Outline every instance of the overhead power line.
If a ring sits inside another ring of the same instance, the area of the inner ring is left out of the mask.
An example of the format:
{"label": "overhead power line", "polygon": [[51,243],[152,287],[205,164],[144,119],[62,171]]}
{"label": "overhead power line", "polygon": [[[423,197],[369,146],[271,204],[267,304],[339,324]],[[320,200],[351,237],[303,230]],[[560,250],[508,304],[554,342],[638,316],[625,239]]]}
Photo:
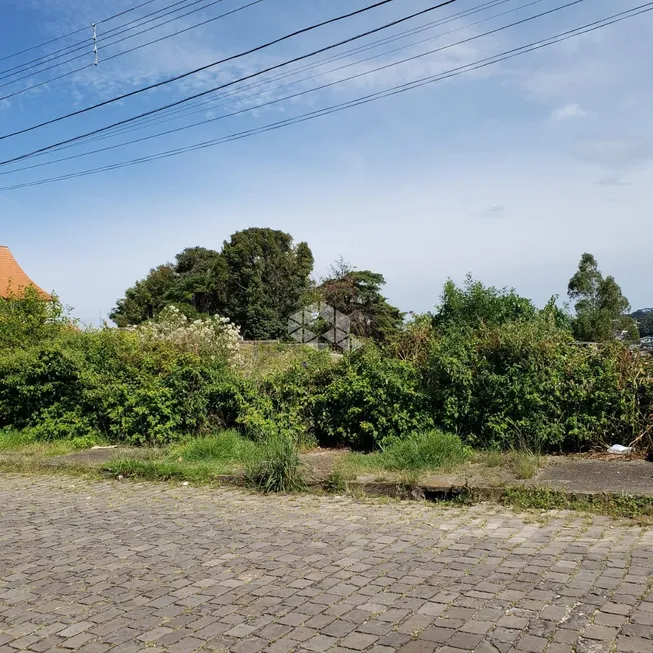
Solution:
{"label": "overhead power line", "polygon": [[[246,4],[208,19],[196,24],[120,52],[110,56],[103,56],[102,61],[105,63],[114,59],[120,57],[162,41],[171,38],[199,27],[242,11],[260,3],[265,0],[252,0]],[[0,101],[8,99],[67,77],[88,69],[94,67],[94,64],[90,63],[71,70],[57,76],[29,86],[0,97]],[[161,25],[157,25],[114,42],[117,43],[129,38],[133,38],[143,33],[157,29]],[[199,11],[204,8],[201,8],[193,11]],[[0,88],[7,85],[3,84]],[[223,0],[217,0],[218,3]],[[113,45],[113,42],[107,45]],[[76,60],[81,57],[75,57]]]}
{"label": "overhead power line", "polygon": [[[390,3],[395,0],[380,0],[375,3],[362,8],[310,26],[296,31],[232,56],[213,62],[159,82],[135,90],[90,106],[12,133],[0,136],[1,140],[34,130],[74,116],[82,114],[87,112],[127,98],[180,80],[224,63],[249,55],[300,35],[317,29],[364,13]],[[455,2],[457,0],[447,0],[442,6]]]}
{"label": "overhead power line", "polygon": [[[89,26],[85,26],[36,45],[31,46],[23,50],[7,55],[0,57],[0,62],[20,55],[33,50],[37,49],[87,30]],[[96,22],[96,25],[102,24],[140,8],[158,0],[146,0],[145,2],[125,10]]]}
{"label": "overhead power line", "polygon": [[[106,47],[155,29],[222,2],[224,0],[214,0],[205,6],[197,8],[163,22],[150,28],[108,43],[104,42],[110,38],[120,35],[171,15],[208,0],[179,0],[174,3],[115,27],[100,35],[98,42],[101,46]],[[0,87],[4,87],[22,80],[60,67],[87,56],[88,52],[88,38],[76,43],[49,53],[31,61],[23,63],[6,70],[0,72],[0,80],[27,72],[27,74],[4,83]],[[83,53],[47,67],[29,73],[29,71],[79,51],[84,51]],[[179,8],[178,5],[191,2]],[[24,92],[32,88],[29,87],[20,92]]]}
{"label": "overhead power line", "polygon": [[[508,24],[428,51],[382,65],[378,67],[309,89],[229,113],[165,131],[109,146],[41,163],[0,172],[0,175],[5,175],[84,157],[108,151],[150,140],[253,111],[291,100],[372,74],[474,41],[523,24],[576,4],[585,0],[574,0],[576,1]],[[408,46],[388,51],[332,69],[268,90],[264,92],[275,91],[324,75],[328,75],[339,71],[403,49]],[[485,21],[478,21],[471,24],[448,31],[426,40],[433,40]],[[244,97],[240,96],[219,106],[239,101],[247,101],[264,93],[260,92]],[[536,4],[544,0],[536,0],[522,7]],[[112,134],[104,134],[104,138],[116,135]],[[490,16],[486,21],[498,16]],[[503,12],[500,16],[511,12]],[[137,124],[136,128],[144,128]]]}
{"label": "overhead power line", "polygon": [[[247,85],[227,93],[220,94],[217,98],[208,98],[191,101],[188,105],[167,110],[161,115],[150,116],[131,124],[109,130],[105,133],[64,146],[55,150],[65,149],[115,137],[127,133],[144,129],[151,125],[174,121],[188,115],[199,113],[244,99],[249,99],[258,95],[281,89],[353,66],[358,65],[379,57],[460,31],[526,8],[545,1],[546,0],[535,0],[511,9],[430,37],[409,43],[403,46],[368,57],[322,73],[311,75],[292,82],[271,88],[267,88],[259,93],[241,98],[240,94],[245,91],[267,85],[272,82],[294,76],[304,71],[313,70],[332,62],[348,58],[352,55],[384,45],[433,28],[511,1],[513,0],[492,0],[483,4],[435,21],[431,21],[420,26],[403,31],[389,37],[385,37],[322,59]],[[215,104],[217,100],[236,95],[235,99]],[[34,156],[45,156],[48,152]]]}
{"label": "overhead power line", "polygon": [[171,157],[188,152],[200,150],[289,126],[358,106],[383,98],[392,96],[439,81],[477,70],[506,60],[556,44],[582,34],[589,33],[642,14],[653,11],[653,1],[639,6],[561,33],[552,37],[536,41],[472,63],[463,65],[438,74],[425,77],[351,100],[296,116],[260,127],[232,134],[216,139],[136,159],[86,170],[0,188],[0,191],[4,191],[40,185],[89,175]]}
{"label": "overhead power line", "polygon": [[[365,37],[445,6],[451,4],[457,0],[446,0],[441,3],[354,36],[287,61],[208,90],[196,94],[110,125],[39,149],[24,155],[0,162],[3,165],[27,158],[35,154],[61,146],[139,119],[144,117],[184,103],[196,98],[204,96],[219,89],[228,87],[240,82],[248,80],[290,64],[303,60]],[[175,78],[124,95],[87,108],[5,136],[0,137],[0,140],[26,132],[90,110],[132,95],[193,74],[189,72]],[[385,4],[394,0],[382,0],[382,1],[351,13],[317,24],[319,26],[335,22]],[[317,26],[311,26],[282,37],[274,42],[285,40],[293,36],[313,30]],[[264,45],[251,49],[248,53],[258,51],[269,45]],[[210,64],[194,71],[203,70],[217,64]],[[243,55],[231,56],[223,61],[229,61]],[[579,2],[584,0],[574,0]]]}

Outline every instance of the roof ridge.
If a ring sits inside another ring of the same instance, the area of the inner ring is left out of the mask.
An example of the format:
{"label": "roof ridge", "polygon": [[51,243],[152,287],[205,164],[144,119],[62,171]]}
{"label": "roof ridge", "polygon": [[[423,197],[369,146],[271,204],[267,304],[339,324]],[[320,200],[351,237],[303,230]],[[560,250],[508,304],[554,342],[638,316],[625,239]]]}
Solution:
{"label": "roof ridge", "polygon": [[34,283],[21,267],[8,246],[0,245],[0,298],[8,298],[10,293],[31,287],[35,289],[42,298],[51,299],[51,295]]}

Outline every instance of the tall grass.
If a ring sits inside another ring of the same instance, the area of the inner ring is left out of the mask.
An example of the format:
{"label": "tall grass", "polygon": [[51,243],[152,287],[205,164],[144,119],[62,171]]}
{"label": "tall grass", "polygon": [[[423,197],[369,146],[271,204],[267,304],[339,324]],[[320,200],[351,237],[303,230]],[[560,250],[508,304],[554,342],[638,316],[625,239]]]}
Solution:
{"label": "tall grass", "polygon": [[414,480],[421,474],[431,471],[445,471],[450,470],[468,461],[472,455],[471,449],[464,445],[458,436],[435,430],[413,434],[404,439],[394,439],[386,444],[381,451],[372,454],[350,453],[339,461],[335,476],[347,480],[352,480],[361,473],[386,472],[399,473]]}
{"label": "tall grass", "polygon": [[409,470],[435,470],[450,469],[468,460],[471,455],[470,449],[463,444],[459,437],[436,430],[423,433],[416,433],[402,440],[394,440],[383,448],[379,456],[379,461],[383,469],[390,471]]}
{"label": "tall grass", "polygon": [[243,463],[257,456],[259,447],[252,441],[245,439],[234,430],[226,430],[217,434],[193,439],[171,449],[170,458],[190,462],[208,462]]}
{"label": "tall grass", "polygon": [[516,449],[510,452],[510,464],[517,478],[523,480],[533,478],[542,466],[542,457],[537,453],[528,450],[520,449]]}
{"label": "tall grass", "polygon": [[246,466],[246,477],[250,485],[265,492],[293,492],[303,489],[306,485],[303,471],[303,466],[300,460],[297,444],[291,437],[283,434],[277,434],[271,436],[262,446],[262,455],[259,460],[255,460]]}

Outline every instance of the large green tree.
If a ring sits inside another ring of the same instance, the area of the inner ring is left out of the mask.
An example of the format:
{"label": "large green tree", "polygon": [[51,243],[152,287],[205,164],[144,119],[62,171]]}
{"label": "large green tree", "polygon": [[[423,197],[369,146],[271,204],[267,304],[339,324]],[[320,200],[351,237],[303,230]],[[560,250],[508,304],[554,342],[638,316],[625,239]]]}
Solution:
{"label": "large green tree", "polygon": [[168,300],[167,295],[173,288],[177,282],[175,267],[171,264],[163,264],[151,270],[146,278],[137,282],[125,292],[125,297],[117,301],[116,306],[110,314],[111,319],[120,327],[139,324],[156,316],[167,304]]}
{"label": "large green tree", "polygon": [[241,329],[245,338],[258,339],[280,338],[286,335],[289,316],[297,310],[310,287],[310,277],[314,261],[311,250],[305,242],[294,244],[291,236],[284,232],[267,228],[251,228],[236,233],[223,245],[222,254],[225,260],[227,277],[225,312]]}
{"label": "large green tree", "polygon": [[602,342],[618,339],[636,340],[638,335],[636,322],[626,314],[630,309],[630,305],[613,276],[603,277],[595,257],[589,253],[584,253],[581,258],[577,272],[571,278],[568,285],[568,294],[574,305],[576,316],[573,322],[574,335],[579,341],[594,342]]}
{"label": "large green tree", "polygon": [[373,339],[378,342],[387,341],[403,324],[403,313],[397,308],[391,305],[381,293],[385,280],[382,274],[364,270],[355,270],[341,258],[331,266],[328,277],[322,281],[317,290],[320,299],[333,308],[350,318],[351,332],[356,336]]}
{"label": "large green tree", "polygon": [[166,294],[166,300],[177,305],[189,305],[199,315],[220,313],[224,308],[226,296],[227,276],[226,263],[223,256],[217,251],[200,247],[192,247],[184,250],[176,256],[176,263],[175,267],[176,281],[174,285]]}
{"label": "large green tree", "polygon": [[156,316],[165,306],[174,305],[189,316],[222,314],[241,327],[242,334],[247,338],[260,339],[284,337],[288,318],[297,308],[310,285],[313,257],[307,243],[294,244],[291,235],[274,229],[254,228],[235,233],[224,245],[221,252],[201,247],[187,248],[177,255],[175,264],[166,264],[153,269],[145,278],[126,291],[125,297],[118,302],[110,317],[120,326],[139,324]]}

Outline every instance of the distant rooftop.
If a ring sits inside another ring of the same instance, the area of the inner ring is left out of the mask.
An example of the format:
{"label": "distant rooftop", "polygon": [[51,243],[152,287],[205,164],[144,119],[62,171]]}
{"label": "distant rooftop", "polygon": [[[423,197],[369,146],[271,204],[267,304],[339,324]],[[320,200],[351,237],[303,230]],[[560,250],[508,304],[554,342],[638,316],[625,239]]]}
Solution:
{"label": "distant rooftop", "polygon": [[0,245],[0,297],[7,299],[10,293],[19,294],[29,287],[33,287],[43,298],[50,299],[50,295],[42,289],[30,279],[20,266],[7,246]]}

